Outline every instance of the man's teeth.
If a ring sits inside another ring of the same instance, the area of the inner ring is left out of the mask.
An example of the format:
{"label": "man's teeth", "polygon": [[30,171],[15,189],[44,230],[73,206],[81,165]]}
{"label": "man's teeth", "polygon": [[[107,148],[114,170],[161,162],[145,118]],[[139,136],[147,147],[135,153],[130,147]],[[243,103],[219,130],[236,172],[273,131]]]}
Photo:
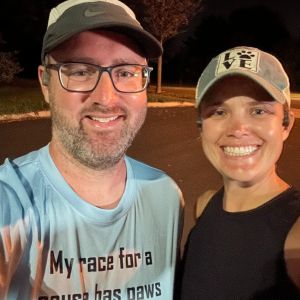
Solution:
{"label": "man's teeth", "polygon": [[118,117],[119,116],[115,116],[111,117],[103,118],[95,117],[91,117],[92,120],[97,121],[101,123],[108,123],[108,122],[116,120]]}
{"label": "man's teeth", "polygon": [[224,152],[226,155],[235,156],[245,156],[251,154],[258,149],[254,146],[247,146],[245,147],[225,147],[223,148]]}

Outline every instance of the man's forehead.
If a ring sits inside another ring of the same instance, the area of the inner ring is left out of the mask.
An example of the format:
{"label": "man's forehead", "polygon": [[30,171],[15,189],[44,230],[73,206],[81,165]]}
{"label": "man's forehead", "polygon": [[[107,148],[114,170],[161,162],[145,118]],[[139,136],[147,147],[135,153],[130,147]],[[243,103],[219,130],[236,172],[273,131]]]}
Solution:
{"label": "man's forehead", "polygon": [[[112,31],[103,30],[99,29],[100,30],[95,30],[85,31],[77,34],[73,36],[58,46],[51,52],[51,56],[59,56],[76,57],[87,60],[90,58],[80,54],[86,51],[94,54],[90,57],[91,63],[94,56],[101,54],[101,51],[90,51],[87,49],[91,48],[91,50],[95,48],[99,50],[103,47],[109,47],[109,50],[114,50],[111,48],[113,44],[114,49],[120,47],[120,50],[124,49],[129,49],[129,52],[133,52],[133,56],[135,55],[142,59],[146,60],[145,56],[138,44],[135,41],[124,34]],[[126,56],[129,54],[123,50],[117,59],[122,63],[127,61]]]}
{"label": "man's forehead", "polygon": [[139,46],[136,41],[121,32],[117,32],[112,30],[94,29],[93,30],[89,30],[78,33],[74,35],[61,44],[63,46],[67,46],[71,43],[79,43],[82,41],[86,42],[86,40],[91,40],[93,43],[98,40],[110,40],[120,44],[121,45],[130,45],[133,47],[139,48]]}

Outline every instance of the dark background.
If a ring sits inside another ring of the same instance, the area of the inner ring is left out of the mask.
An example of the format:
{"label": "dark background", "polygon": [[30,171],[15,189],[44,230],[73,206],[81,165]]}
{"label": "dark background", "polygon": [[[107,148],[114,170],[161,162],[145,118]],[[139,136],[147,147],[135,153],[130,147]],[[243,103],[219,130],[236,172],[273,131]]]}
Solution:
{"label": "dark background", "polygon": [[[179,34],[165,43],[163,74],[163,84],[184,84],[195,85],[200,73],[212,57],[224,50],[239,45],[253,46],[275,54],[282,62],[290,77],[292,91],[300,91],[300,0],[292,0],[276,1],[272,0],[202,0],[202,10],[190,21],[189,26],[181,29]],[[26,78],[36,78],[36,69],[40,61],[40,55],[42,40],[46,27],[50,9],[63,1],[53,0],[2,0],[0,14],[0,51],[16,51],[19,62],[24,69],[20,76]],[[141,12],[136,11],[137,16],[142,16]]]}

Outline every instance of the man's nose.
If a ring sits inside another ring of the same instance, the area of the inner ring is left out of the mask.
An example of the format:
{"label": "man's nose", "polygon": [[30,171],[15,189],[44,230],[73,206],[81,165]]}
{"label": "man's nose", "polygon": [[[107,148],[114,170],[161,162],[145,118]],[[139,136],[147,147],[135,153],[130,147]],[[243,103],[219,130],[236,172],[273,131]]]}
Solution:
{"label": "man's nose", "polygon": [[118,98],[118,94],[119,92],[115,89],[110,76],[108,72],[102,72],[104,73],[100,74],[100,78],[95,88],[91,93],[90,97],[94,103],[100,103],[98,104],[108,105],[115,102]]}

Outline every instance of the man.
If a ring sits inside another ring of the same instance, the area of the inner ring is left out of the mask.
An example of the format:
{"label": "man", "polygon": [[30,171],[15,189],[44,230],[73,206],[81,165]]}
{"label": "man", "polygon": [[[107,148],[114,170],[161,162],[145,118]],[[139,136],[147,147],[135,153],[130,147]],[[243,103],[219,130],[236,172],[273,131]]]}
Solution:
{"label": "man", "polygon": [[299,299],[300,277],[300,193],[278,176],[276,169],[276,164],[281,154],[284,142],[288,137],[294,121],[294,116],[290,108],[289,80],[280,62],[272,55],[255,48],[247,47],[237,47],[223,52],[211,61],[201,75],[197,87],[196,103],[199,113],[199,123],[204,153],[223,178],[223,187],[208,201],[201,197],[207,204],[198,205],[198,220],[189,237],[185,253],[182,287],[182,299],[265,299]]}
{"label": "man", "polygon": [[142,28],[129,8],[117,0],[67,0],[51,10],[47,30],[43,40],[42,59],[43,65],[38,67],[38,74],[45,100],[49,103],[52,117],[52,139],[49,145],[12,161],[7,159],[0,169],[1,237],[0,260],[0,299],[172,299],[174,274],[177,251],[181,205],[181,194],[175,183],[162,172],[125,156],[126,151],[145,120],[147,104],[146,91],[151,69],[147,64],[147,59],[159,56],[162,50],[158,41]]}

